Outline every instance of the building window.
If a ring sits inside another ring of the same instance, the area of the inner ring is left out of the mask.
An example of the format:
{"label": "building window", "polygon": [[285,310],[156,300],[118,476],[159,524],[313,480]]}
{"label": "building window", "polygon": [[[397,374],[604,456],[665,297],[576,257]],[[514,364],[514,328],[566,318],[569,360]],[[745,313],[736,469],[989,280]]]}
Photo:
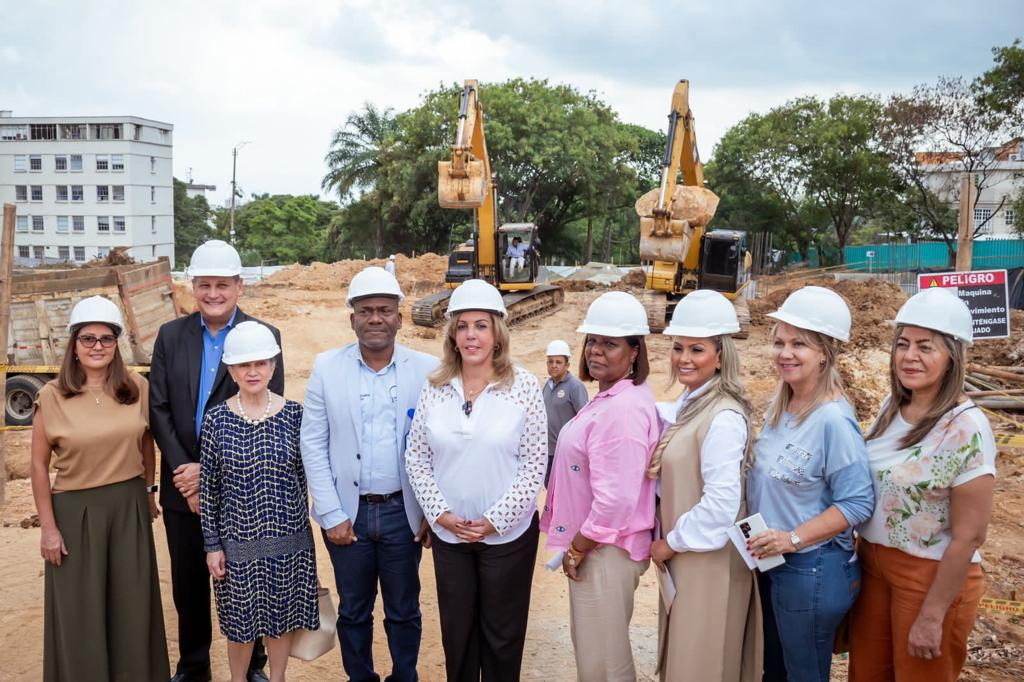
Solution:
{"label": "building window", "polygon": [[27,155],[14,155],[14,172],[25,172],[27,169]]}
{"label": "building window", "polygon": [[81,172],[83,167],[82,155],[70,155],[70,170],[73,172]]}
{"label": "building window", "polygon": [[125,233],[126,229],[126,220],[124,216],[113,216],[113,231],[116,233]]}
{"label": "building window", "polygon": [[60,260],[65,261],[70,260],[70,248],[67,246],[58,246],[58,256]]}
{"label": "building window", "polygon": [[102,246],[97,248],[97,258],[105,258],[109,255],[110,251],[110,247]]}
{"label": "building window", "polygon": [[133,140],[141,140],[141,134],[142,126],[138,124],[133,124]]}
{"label": "building window", "polygon": [[36,216],[32,216],[32,231],[36,233],[40,233],[44,231],[44,216],[34,215]]}
{"label": "building window", "polygon": [[85,124],[61,124],[61,135],[62,139],[74,139],[79,140],[87,138],[87,129]]}
{"label": "building window", "polygon": [[121,124],[95,124],[93,127],[94,134],[93,139],[108,140],[122,139],[122,128]]}
{"label": "building window", "polygon": [[41,185],[34,185],[30,187],[30,195],[32,201],[43,201],[43,191]]}
{"label": "building window", "polygon": [[68,216],[57,216],[57,230],[56,230],[58,234],[68,234],[68,229],[69,223]]}
{"label": "building window", "polygon": [[990,220],[989,220],[992,214],[992,210],[988,208],[975,208],[973,211],[974,229],[981,228],[979,234],[986,234],[992,232],[992,225]]}
{"label": "building window", "polygon": [[154,235],[157,231],[157,229],[156,216],[151,216],[151,231]]}
{"label": "building window", "polygon": [[61,202],[66,202],[68,199],[68,186],[62,185],[56,185],[56,201]]}
{"label": "building window", "polygon": [[28,216],[20,215],[16,217],[16,232],[28,232]]}
{"label": "building window", "polygon": [[57,128],[56,124],[30,124],[30,139],[35,140],[53,140],[57,139]]}
{"label": "building window", "polygon": [[27,245],[20,245],[18,248],[18,256],[21,258],[30,258],[30,247]]}
{"label": "building window", "polygon": [[109,199],[109,186],[102,185],[104,186],[96,186],[96,198],[97,202],[107,202]]}
{"label": "building window", "polygon": [[123,185],[112,185],[111,188],[112,200],[116,202],[123,202],[125,195],[124,189],[125,189]]}
{"label": "building window", "polygon": [[38,172],[42,171],[42,159],[41,155],[29,155],[29,170],[33,172]]}
{"label": "building window", "polygon": [[41,246],[33,246],[33,254],[35,259],[42,261],[45,257],[45,247]]}
{"label": "building window", "polygon": [[155,186],[151,186],[151,193],[150,191],[151,199],[151,203],[156,203],[156,188]]}
{"label": "building window", "polygon": [[150,158],[150,172],[155,174],[156,170],[156,158],[152,156]]}
{"label": "building window", "polygon": [[82,202],[84,199],[84,190],[82,185],[71,185],[71,200],[74,202]]}
{"label": "building window", "polygon": [[9,141],[24,140],[28,140],[28,127],[24,125],[5,125],[0,127],[0,140]]}
{"label": "building window", "polygon": [[78,215],[72,217],[72,226],[73,232],[78,233],[84,233],[84,216]]}
{"label": "building window", "polygon": [[109,163],[107,155],[96,155],[96,171],[100,171],[103,172],[109,170]]}
{"label": "building window", "polygon": [[124,156],[120,154],[111,155],[111,171],[119,172],[124,170]]}
{"label": "building window", "polygon": [[74,246],[74,257],[75,261],[80,262],[85,262],[85,247],[81,246]]}
{"label": "building window", "polygon": [[23,185],[15,185],[15,197],[16,201],[27,201],[28,197],[27,190],[28,192],[27,186]]}
{"label": "building window", "polygon": [[54,164],[56,172],[66,172],[68,169],[68,157],[65,155],[59,155],[54,157]]}
{"label": "building window", "polygon": [[1008,226],[1013,226],[1015,222],[1015,211],[1012,209],[1004,209],[1004,224]]}
{"label": "building window", "polygon": [[97,232],[103,232],[108,233],[110,230],[110,220],[109,216],[97,216]]}

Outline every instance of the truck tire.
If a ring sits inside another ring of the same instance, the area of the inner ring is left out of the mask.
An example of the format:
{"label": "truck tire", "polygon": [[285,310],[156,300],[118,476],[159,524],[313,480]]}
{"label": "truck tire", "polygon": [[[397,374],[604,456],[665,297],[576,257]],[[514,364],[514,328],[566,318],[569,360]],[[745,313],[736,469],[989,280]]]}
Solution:
{"label": "truck tire", "polygon": [[24,374],[7,377],[6,384],[5,417],[6,426],[23,426],[32,424],[33,412],[33,406],[37,393],[46,383],[42,378],[31,375]]}

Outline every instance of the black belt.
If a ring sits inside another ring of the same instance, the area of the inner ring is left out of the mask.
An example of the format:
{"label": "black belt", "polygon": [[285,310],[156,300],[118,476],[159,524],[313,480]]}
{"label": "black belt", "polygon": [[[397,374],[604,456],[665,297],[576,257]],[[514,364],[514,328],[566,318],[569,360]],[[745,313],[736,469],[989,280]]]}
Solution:
{"label": "black belt", "polygon": [[362,503],[386,503],[392,499],[401,498],[402,496],[402,491],[400,490],[395,492],[384,494],[368,494],[359,496],[359,501]]}

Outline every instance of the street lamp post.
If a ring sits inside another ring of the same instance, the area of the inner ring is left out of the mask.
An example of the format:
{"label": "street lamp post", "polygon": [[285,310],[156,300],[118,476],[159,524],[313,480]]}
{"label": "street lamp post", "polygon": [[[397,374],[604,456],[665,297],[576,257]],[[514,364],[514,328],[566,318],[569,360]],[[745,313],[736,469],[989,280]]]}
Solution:
{"label": "street lamp post", "polygon": [[243,141],[235,145],[232,151],[232,179],[231,184],[232,188],[229,218],[229,241],[234,247],[235,241],[234,219],[237,191],[236,184],[236,178],[237,156],[238,150],[250,142],[248,141]]}

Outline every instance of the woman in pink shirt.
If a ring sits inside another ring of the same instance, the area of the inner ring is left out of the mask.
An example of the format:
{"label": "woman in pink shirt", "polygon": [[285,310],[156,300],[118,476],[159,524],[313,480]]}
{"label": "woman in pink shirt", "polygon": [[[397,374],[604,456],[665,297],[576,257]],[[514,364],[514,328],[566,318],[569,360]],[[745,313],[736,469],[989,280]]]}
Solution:
{"label": "woman in pink shirt", "polygon": [[548,535],[547,547],[564,552],[562,568],[569,581],[571,628],[579,680],[636,680],[629,635],[634,592],[649,563],[654,517],[655,481],[645,476],[652,452],[660,437],[660,422],[652,392],[645,382],[650,371],[644,337],[649,333],[646,311],[634,297],[624,292],[608,292],[594,301],[578,331],[587,335],[579,370],[580,379],[598,382],[599,393],[560,431],[541,527]]}

